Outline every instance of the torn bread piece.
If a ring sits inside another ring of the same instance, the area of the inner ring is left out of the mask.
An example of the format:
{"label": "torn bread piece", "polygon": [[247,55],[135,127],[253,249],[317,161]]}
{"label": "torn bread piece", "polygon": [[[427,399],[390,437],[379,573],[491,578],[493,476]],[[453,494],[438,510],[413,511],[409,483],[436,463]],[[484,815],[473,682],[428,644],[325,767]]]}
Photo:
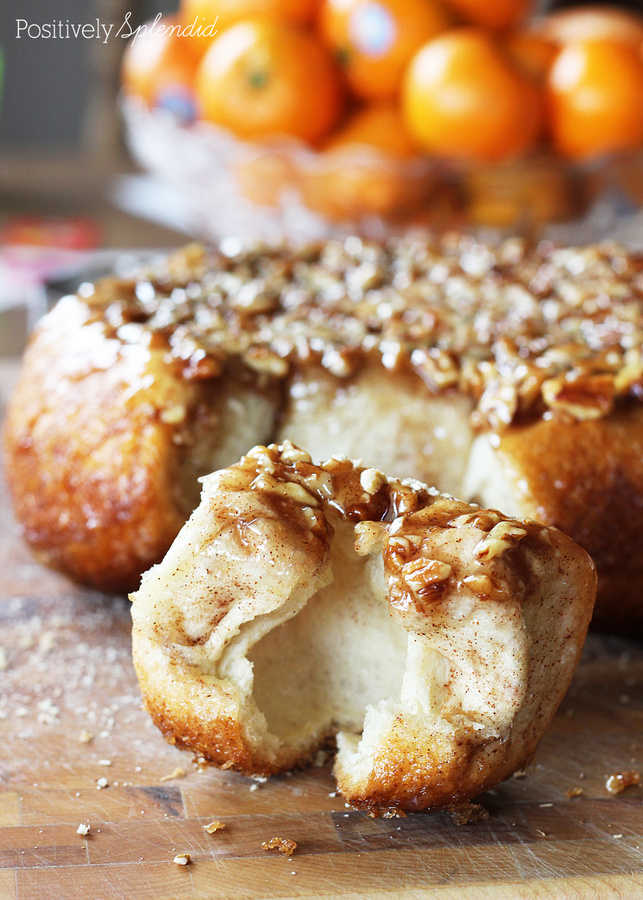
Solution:
{"label": "torn bread piece", "polygon": [[455,500],[417,482],[396,480],[342,458],[315,465],[308,454],[286,442],[253,449],[236,465],[203,478],[202,500],[162,561],[144,575],[141,587],[133,596],[134,659],[146,707],[168,740],[214,764],[252,775],[276,774],[311,761],[320,748],[337,744],[335,771],[341,792],[352,806],[382,814],[462,804],[528,763],[573,676],[592,612],[597,579],[589,555],[559,531]]}

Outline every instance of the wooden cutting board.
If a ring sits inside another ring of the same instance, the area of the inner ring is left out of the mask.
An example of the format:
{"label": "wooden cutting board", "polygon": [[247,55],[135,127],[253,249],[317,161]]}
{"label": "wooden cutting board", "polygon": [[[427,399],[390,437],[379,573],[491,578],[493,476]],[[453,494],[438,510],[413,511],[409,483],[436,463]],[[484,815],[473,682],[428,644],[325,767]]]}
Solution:
{"label": "wooden cutting board", "polygon": [[[643,646],[640,641],[591,636],[571,690],[526,777],[512,779],[480,799],[490,818],[460,826],[446,813],[377,820],[346,808],[336,793],[329,764],[262,783],[210,769],[198,772],[188,755],[165,743],[142,709],[130,657],[130,620],[127,600],[81,589],[35,563],[24,544],[10,514],[5,488],[0,493],[0,898],[70,898],[213,898],[324,897],[547,898],[643,898],[643,788],[631,787],[614,797],[605,789],[608,776],[623,769],[643,772]],[[273,836],[298,842],[293,858],[261,848]],[[7,390],[15,369],[0,366],[0,398]],[[225,823],[225,829],[209,835],[203,827],[215,818]],[[172,862],[180,852],[192,855],[187,867]],[[77,834],[80,823],[91,826],[88,835]]]}

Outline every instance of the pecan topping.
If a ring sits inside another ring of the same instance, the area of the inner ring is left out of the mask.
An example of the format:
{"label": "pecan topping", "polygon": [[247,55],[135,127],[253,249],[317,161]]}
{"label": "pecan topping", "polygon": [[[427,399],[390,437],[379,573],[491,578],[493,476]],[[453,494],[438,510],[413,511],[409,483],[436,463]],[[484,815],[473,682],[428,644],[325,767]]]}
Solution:
{"label": "pecan topping", "polygon": [[228,365],[238,361],[264,378],[286,379],[294,366],[319,365],[341,380],[351,377],[366,360],[379,360],[385,368],[404,368],[415,372],[434,393],[456,389],[469,394],[477,405],[472,417],[476,427],[502,429],[518,417],[540,416],[549,411],[582,420],[607,415],[621,398],[643,399],[643,257],[609,244],[557,250],[546,243],[532,248],[515,238],[493,247],[462,235],[448,235],[435,242],[410,238],[377,244],[351,238],[301,246],[256,244],[245,248],[237,241],[225,241],[214,251],[191,245],[135,279],[104,279],[82,297],[117,338],[127,342],[130,326],[165,338],[186,379],[216,379]]}

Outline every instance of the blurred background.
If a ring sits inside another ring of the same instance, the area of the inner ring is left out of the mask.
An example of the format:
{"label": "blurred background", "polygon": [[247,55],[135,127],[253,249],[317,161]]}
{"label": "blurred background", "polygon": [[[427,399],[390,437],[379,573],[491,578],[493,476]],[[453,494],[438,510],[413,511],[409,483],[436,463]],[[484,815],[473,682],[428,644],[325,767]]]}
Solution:
{"label": "blurred background", "polygon": [[[176,246],[190,238],[315,236],[356,231],[379,238],[411,228],[486,228],[535,234],[554,223],[586,223],[577,234],[601,235],[622,219],[637,215],[643,196],[643,2],[589,4],[491,0],[444,0],[406,0],[313,0],[315,11],[302,26],[310,42],[295,53],[284,39],[309,0],[180,0],[125,0],[2,0],[0,7],[0,354],[19,353],[30,326],[46,304],[46,284],[52,296],[83,272],[127,266],[132,253]],[[252,105],[227,73],[223,79],[206,43],[184,38],[178,52],[194,60],[189,93],[171,52],[141,49],[122,67],[129,43],[114,33],[125,21],[131,30],[161,15],[161,22],[211,19],[220,7],[224,26],[267,9],[278,35],[255,35],[253,53],[269,53],[260,42],[272,40],[278,78],[307,86],[304,106],[272,124],[260,124],[265,110]],[[407,51],[393,87],[389,76],[399,48],[387,50],[387,70],[369,68],[368,51],[377,54],[406,16],[414,31],[447,44],[452,29],[472,28],[478,37],[463,50],[450,44],[453,73],[464,57],[471,80],[489,85],[490,94],[463,124],[442,115],[430,91],[454,89],[443,72],[437,88],[427,85],[436,66],[414,45]],[[586,38],[609,46],[583,60],[584,89],[606,83],[607,106],[623,121],[599,120],[588,126],[574,119],[574,96],[553,84],[556,60]],[[68,23],[113,27],[110,37],[46,38],[46,26],[65,30]],[[621,144],[606,147],[597,137],[605,133],[622,134]],[[486,124],[508,110],[497,134],[487,135]],[[531,127],[529,98],[533,93],[538,116]],[[555,19],[580,7],[585,18]],[[511,120],[511,103],[520,107],[520,126]],[[491,21],[499,10],[509,17],[502,23]],[[327,58],[338,73],[326,76]],[[271,128],[282,136],[272,141]]]}

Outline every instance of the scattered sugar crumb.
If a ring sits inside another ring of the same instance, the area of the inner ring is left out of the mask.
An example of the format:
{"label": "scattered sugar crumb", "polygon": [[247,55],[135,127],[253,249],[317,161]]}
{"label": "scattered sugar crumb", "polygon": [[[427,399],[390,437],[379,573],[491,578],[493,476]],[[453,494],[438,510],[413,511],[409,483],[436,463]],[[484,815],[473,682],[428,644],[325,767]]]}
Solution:
{"label": "scattered sugar crumb", "polygon": [[97,789],[103,789],[109,787],[108,782],[106,778],[104,777],[100,777],[96,782]]}
{"label": "scattered sugar crumb", "polygon": [[214,820],[203,827],[208,834],[212,834],[218,831],[225,829],[226,825],[222,822],[218,820]]}
{"label": "scattered sugar crumb", "polygon": [[274,837],[267,841],[262,843],[262,849],[267,851],[275,849],[291,858],[297,847],[297,843],[293,840],[278,837]]}
{"label": "scattered sugar crumb", "polygon": [[553,807],[553,803],[549,802],[550,803],[543,803],[539,804],[539,807],[542,808],[548,808]]}
{"label": "scattered sugar crumb", "polygon": [[252,784],[249,789],[251,792],[259,790],[259,784],[255,784],[257,783],[253,784]]}
{"label": "scattered sugar crumb", "polygon": [[76,832],[78,835],[85,836],[90,833],[90,824],[80,823]]}
{"label": "scattered sugar crumb", "polygon": [[177,766],[172,773],[160,777],[159,782],[162,783],[185,776],[185,770],[182,768]]}
{"label": "scattered sugar crumb", "polygon": [[42,653],[47,653],[56,645],[56,638],[54,633],[46,630],[40,637],[38,643],[38,651]]}
{"label": "scattered sugar crumb", "polygon": [[83,744],[90,743],[93,739],[94,735],[85,730],[80,732],[78,737],[78,741]]}
{"label": "scattered sugar crumb", "polygon": [[629,771],[621,771],[611,774],[606,781],[606,788],[608,792],[615,795],[620,793],[628,787],[639,785],[641,781],[641,777],[638,771],[631,770]]}
{"label": "scattered sugar crumb", "polygon": [[482,821],[489,820],[489,812],[479,804],[475,803],[467,803],[447,810],[450,814],[453,822],[456,826],[461,826]]}
{"label": "scattered sugar crumb", "polygon": [[335,798],[338,796],[338,792],[337,791],[333,791],[328,794],[328,796],[331,798]]}
{"label": "scattered sugar crumb", "polygon": [[513,778],[518,779],[524,779],[528,777],[528,775],[527,771],[523,770],[518,770],[513,773]]}
{"label": "scattered sugar crumb", "polygon": [[98,764],[99,766],[108,767],[112,765],[112,761],[111,759],[107,759],[103,758],[105,759],[100,759],[98,760]]}
{"label": "scattered sugar crumb", "polygon": [[623,834],[621,833],[617,833],[619,834],[614,834],[613,837],[615,839],[621,839],[623,838]]}
{"label": "scattered sugar crumb", "polygon": [[188,865],[191,861],[191,855],[188,853],[179,853],[174,857],[173,862],[178,865],[184,866]]}
{"label": "scattered sugar crumb", "polygon": [[572,787],[565,792],[565,796],[569,799],[573,799],[573,798],[581,796],[584,792],[583,793],[583,788],[579,787]]}
{"label": "scattered sugar crumb", "polygon": [[266,776],[254,775],[250,777],[252,777],[254,781],[260,784],[264,784],[268,780]]}

